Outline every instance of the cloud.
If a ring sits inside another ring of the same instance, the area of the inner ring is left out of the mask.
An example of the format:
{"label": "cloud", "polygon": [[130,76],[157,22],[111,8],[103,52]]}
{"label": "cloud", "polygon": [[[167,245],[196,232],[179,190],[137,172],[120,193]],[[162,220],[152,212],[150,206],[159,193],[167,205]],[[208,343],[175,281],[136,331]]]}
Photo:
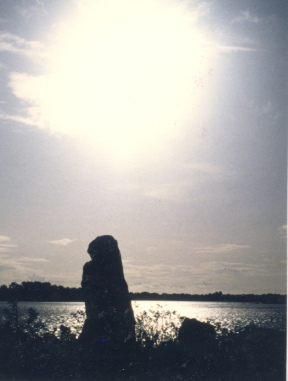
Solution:
{"label": "cloud", "polygon": [[50,241],[47,241],[50,243],[61,246],[66,246],[70,244],[75,241],[75,239],[63,238],[62,239]]}
{"label": "cloud", "polygon": [[[182,165],[178,163],[173,163],[167,164],[167,170],[157,174],[157,177],[148,178],[147,181],[139,181],[136,174],[135,179],[131,178],[127,179],[122,179],[120,183],[107,186],[107,190],[114,193],[121,194],[137,195],[141,197],[149,198],[166,201],[171,201],[175,203],[189,203],[194,202],[196,190],[209,182],[221,182],[228,178],[226,170],[216,164],[207,162],[197,162]],[[208,197],[211,198],[211,192]],[[208,198],[206,194],[204,198]],[[203,197],[203,192],[200,193]]]}
{"label": "cloud", "polygon": [[35,275],[35,273],[31,274],[33,275],[27,277],[27,280],[30,281],[37,282],[35,281],[39,282],[43,282],[47,279],[43,276]]}
{"label": "cloud", "polygon": [[0,236],[0,252],[5,252],[3,253],[11,252],[11,248],[12,249],[16,247],[18,246],[12,242],[10,237],[6,236]]}
{"label": "cloud", "polygon": [[250,10],[246,10],[246,11],[241,12],[238,16],[232,19],[230,23],[232,24],[247,23],[251,23],[258,24],[260,21],[259,17],[251,15],[249,11]]}
{"label": "cloud", "polygon": [[[270,269],[272,267],[263,262],[255,263],[232,262],[224,261],[213,262],[207,262],[202,264],[201,266],[203,273],[203,278],[206,283],[211,281],[211,284],[223,284],[227,290],[228,290],[240,283],[245,287],[251,285],[251,282],[265,283],[267,278],[275,276],[275,269]],[[280,271],[278,276],[281,276]]]}
{"label": "cloud", "polygon": [[210,262],[210,261],[202,264],[202,266],[205,270],[205,272],[210,274],[214,273],[218,274],[222,272],[224,273],[235,272],[241,272],[254,271],[262,266],[265,266],[265,264],[255,264],[239,262],[218,261],[214,261]]}
{"label": "cloud", "polygon": [[10,237],[6,236],[0,236],[0,244],[4,242],[10,241],[12,239]]}
{"label": "cloud", "polygon": [[27,56],[31,58],[36,58],[40,54],[42,58],[44,54],[43,45],[38,41],[30,41],[11,33],[7,32],[0,32],[0,52],[7,52],[19,54]]}
{"label": "cloud", "polygon": [[237,45],[219,45],[214,48],[214,49],[220,52],[256,52],[263,51],[263,49],[260,49],[248,47]]}
{"label": "cloud", "polygon": [[159,288],[160,283],[161,285],[161,292],[166,292],[171,288],[182,288],[186,287],[190,288],[194,284],[200,284],[207,274],[207,270],[203,266],[179,265],[181,264],[175,265],[167,263],[163,263],[161,264],[145,265],[129,264],[124,266],[125,275],[129,282],[129,285],[135,290],[143,291],[151,289],[156,293]]}
{"label": "cloud", "polygon": [[200,188],[209,181],[217,182],[219,181],[223,181],[225,172],[221,167],[208,162],[204,162],[202,163],[196,163],[179,167],[177,168],[171,169],[171,173],[181,173],[182,180],[175,181],[175,178],[170,179],[169,176],[167,180],[157,184],[146,184],[142,186],[141,190],[142,196],[175,202],[193,202],[194,198],[190,195],[195,194],[195,190]]}
{"label": "cloud", "polygon": [[286,224],[278,228],[278,232],[280,236],[280,237],[285,238],[287,238],[287,226]]}
{"label": "cloud", "polygon": [[106,189],[110,192],[117,193],[125,193],[134,194],[150,198],[161,200],[177,202],[181,202],[186,201],[189,197],[189,189],[193,186],[192,182],[188,180],[176,183],[167,179],[167,181],[156,184],[147,184],[149,183],[139,185],[139,184],[129,182],[110,186]]}
{"label": "cloud", "polygon": [[221,254],[233,252],[241,250],[245,250],[250,248],[251,247],[247,245],[227,244],[221,244],[219,245],[209,246],[205,246],[196,248],[194,252],[197,254],[216,254],[223,253]]}
{"label": "cloud", "polygon": [[229,36],[223,32],[223,34],[220,34],[220,39],[216,39],[210,40],[206,47],[207,51],[210,51],[217,55],[217,54],[226,53],[245,52],[249,53],[258,52],[264,52],[267,50],[258,48],[259,41],[250,37],[244,36],[242,34],[236,33],[231,30]]}
{"label": "cloud", "polygon": [[189,181],[186,185],[186,183],[179,184],[173,183],[168,182],[166,183],[158,184],[147,186],[143,191],[143,195],[146,197],[158,199],[163,200],[167,200],[176,202],[180,202],[185,200],[186,199],[187,199],[189,187]]}
{"label": "cloud", "polygon": [[[21,281],[27,277],[27,274],[35,273],[40,277],[44,275],[45,271],[38,267],[42,264],[48,263],[49,261],[43,258],[25,257],[15,258],[1,255],[1,259],[0,270],[3,274],[2,278],[5,278],[5,283],[7,284],[13,281]],[[36,268],[32,267],[36,266]]]}
{"label": "cloud", "polygon": [[[161,293],[166,292],[183,292],[183,288],[187,293],[204,293],[220,291],[227,293],[251,292],[252,283],[256,293],[265,292],[271,292],[269,283],[276,273],[279,278],[285,276],[285,265],[280,269],[273,267],[262,260],[255,262],[251,256],[251,262],[234,261],[235,257],[229,257],[229,259],[222,261],[217,258],[211,261],[204,256],[199,260],[194,254],[194,259],[198,261],[192,265],[188,263],[184,264],[174,264],[170,263],[168,258],[164,261],[155,265],[155,261],[149,266],[147,260],[143,259],[143,265],[139,263],[139,258],[131,262],[125,263],[124,268],[126,278],[132,292],[148,291]],[[232,246],[235,251],[235,246],[247,249],[246,245],[230,245],[224,245],[227,249]]]}
{"label": "cloud", "polygon": [[4,272],[9,271],[14,269],[14,267],[7,265],[0,265],[0,272]]}
{"label": "cloud", "polygon": [[[226,44],[220,41],[211,41],[207,46],[207,50],[215,53],[219,53],[240,52],[256,52],[265,51],[262,49],[256,48],[250,45],[255,45],[255,41],[245,38],[239,38],[239,36],[235,36],[233,40],[232,44]],[[224,37],[223,35],[223,39],[224,41]]]}
{"label": "cloud", "polygon": [[27,257],[23,257],[18,259],[19,262],[26,262],[37,263],[50,262],[52,261],[42,258]]}
{"label": "cloud", "polygon": [[17,11],[24,16],[28,18],[38,16],[44,13],[44,14],[48,14],[48,13],[43,2],[39,0],[35,0],[34,3],[32,0],[30,6],[20,7],[16,7]]}
{"label": "cloud", "polygon": [[39,123],[32,117],[28,116],[27,117],[23,116],[11,115],[2,112],[1,114],[0,112],[0,119],[5,120],[13,121],[18,123],[25,124],[25,125],[39,127]]}

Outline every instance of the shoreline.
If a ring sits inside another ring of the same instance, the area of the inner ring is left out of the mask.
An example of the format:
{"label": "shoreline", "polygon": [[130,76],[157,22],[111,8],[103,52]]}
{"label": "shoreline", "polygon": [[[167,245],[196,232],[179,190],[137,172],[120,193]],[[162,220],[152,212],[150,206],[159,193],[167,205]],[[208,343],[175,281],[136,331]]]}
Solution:
{"label": "shoreline", "polygon": [[[136,298],[132,297],[130,301],[135,301],[168,302],[200,302],[198,303],[204,302],[211,303],[215,302],[220,303],[247,303],[269,305],[267,304],[282,305],[287,305],[287,299],[286,295],[281,295],[281,299],[271,300],[261,300],[261,298],[258,300],[249,300],[233,298],[234,299],[209,299],[203,298],[195,299],[193,298],[189,299],[185,298],[181,299],[170,297],[164,298]],[[17,298],[13,297],[8,299],[0,299],[0,302],[6,302],[8,303],[12,301],[21,302],[49,302],[54,303],[58,302],[61,303],[76,302],[78,303],[85,302],[84,299],[65,299],[55,298],[51,299],[27,298]]]}

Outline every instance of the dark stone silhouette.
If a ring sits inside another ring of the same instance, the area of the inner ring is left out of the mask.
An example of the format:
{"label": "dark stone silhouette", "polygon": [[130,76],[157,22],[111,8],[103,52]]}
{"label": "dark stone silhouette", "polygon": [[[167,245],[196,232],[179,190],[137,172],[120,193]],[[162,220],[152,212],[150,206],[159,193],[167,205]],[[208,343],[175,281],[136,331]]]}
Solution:
{"label": "dark stone silhouette", "polygon": [[90,243],[87,251],[90,255],[92,260],[84,265],[82,283],[81,283],[85,298],[86,318],[82,332],[79,338],[80,342],[100,346],[112,344],[120,345],[130,343],[135,343],[135,321],[127,284],[125,280],[120,252],[117,241],[111,236],[110,235],[100,236]]}
{"label": "dark stone silhouette", "polygon": [[208,323],[201,322],[195,319],[185,318],[179,330],[178,338],[178,342],[182,347],[187,348],[195,347],[199,348],[199,346],[208,344],[214,341],[216,337],[215,327]]}

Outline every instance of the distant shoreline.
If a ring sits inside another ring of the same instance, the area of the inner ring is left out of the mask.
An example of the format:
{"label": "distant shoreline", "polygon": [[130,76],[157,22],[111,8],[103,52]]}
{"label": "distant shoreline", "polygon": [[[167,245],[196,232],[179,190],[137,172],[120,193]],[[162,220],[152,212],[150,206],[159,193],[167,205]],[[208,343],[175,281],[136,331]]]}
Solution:
{"label": "distant shoreline", "polygon": [[200,294],[202,295],[194,294],[168,294],[160,295],[156,297],[152,294],[148,296],[143,297],[134,293],[129,293],[133,295],[131,295],[131,300],[148,301],[171,301],[194,302],[229,302],[227,303],[236,302],[247,302],[261,304],[287,304],[287,295],[273,294],[264,294],[260,295],[250,294],[240,294],[242,295],[234,294],[222,294],[222,296],[218,296],[214,294]]}
{"label": "distant shoreline", "polygon": [[[81,288],[72,288],[55,285],[52,285],[48,282],[23,282],[20,284],[13,282],[8,286],[4,285],[0,286],[0,301],[37,302],[84,302],[84,296]],[[270,293],[261,295],[255,294],[224,294],[220,291],[207,294],[179,294],[175,293],[171,294],[166,293],[160,294],[156,293],[142,292],[138,293],[130,292],[131,300],[148,301],[172,301],[215,302],[249,302],[263,304],[287,304],[287,295],[275,294]]]}

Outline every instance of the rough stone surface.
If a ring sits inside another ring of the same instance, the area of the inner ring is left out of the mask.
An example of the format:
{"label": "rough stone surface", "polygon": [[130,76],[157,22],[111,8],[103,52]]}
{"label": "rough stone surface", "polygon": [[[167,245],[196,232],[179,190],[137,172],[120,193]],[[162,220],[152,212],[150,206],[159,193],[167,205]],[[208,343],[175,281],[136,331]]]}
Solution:
{"label": "rough stone surface", "polygon": [[135,342],[135,321],[127,284],[125,280],[120,252],[117,241],[111,236],[106,235],[98,237],[90,243],[87,251],[90,255],[92,260],[84,265],[83,272],[83,276],[81,285],[85,296],[86,318],[79,340],[86,343],[102,345],[112,343],[122,344]]}

